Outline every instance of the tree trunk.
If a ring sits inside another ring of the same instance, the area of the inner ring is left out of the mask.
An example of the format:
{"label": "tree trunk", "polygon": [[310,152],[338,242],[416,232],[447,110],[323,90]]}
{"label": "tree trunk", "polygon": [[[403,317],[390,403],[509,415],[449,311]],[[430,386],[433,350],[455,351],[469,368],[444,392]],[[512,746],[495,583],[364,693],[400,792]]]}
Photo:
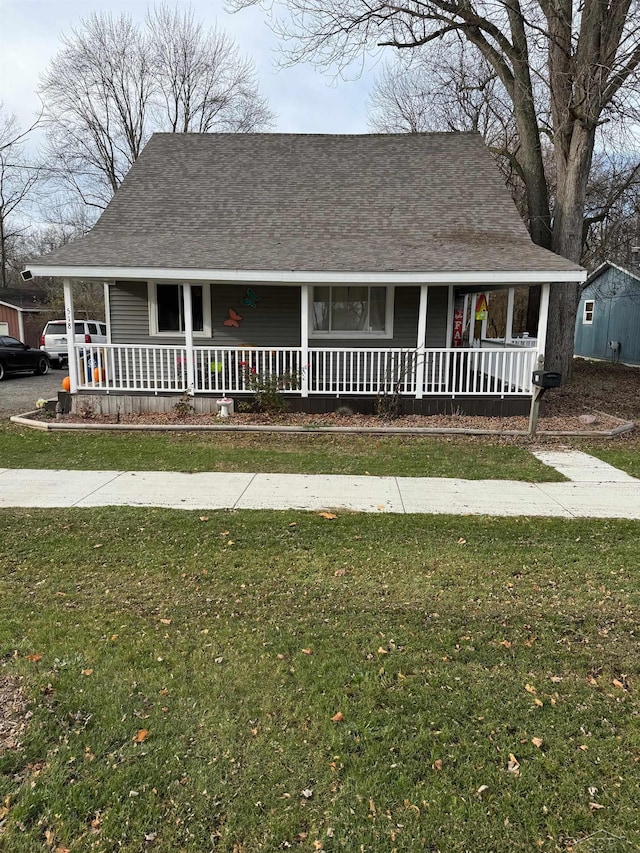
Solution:
{"label": "tree trunk", "polygon": [[[595,129],[575,121],[571,135],[568,150],[563,151],[560,146],[556,146],[556,159],[558,174],[558,186],[554,215],[552,250],[562,256],[579,264],[582,250],[583,207],[591,164],[595,133]],[[558,283],[551,286],[548,330],[546,346],[547,360],[546,367],[561,373],[565,381],[571,377],[573,358],[576,311],[579,303],[581,287],[580,283]]]}

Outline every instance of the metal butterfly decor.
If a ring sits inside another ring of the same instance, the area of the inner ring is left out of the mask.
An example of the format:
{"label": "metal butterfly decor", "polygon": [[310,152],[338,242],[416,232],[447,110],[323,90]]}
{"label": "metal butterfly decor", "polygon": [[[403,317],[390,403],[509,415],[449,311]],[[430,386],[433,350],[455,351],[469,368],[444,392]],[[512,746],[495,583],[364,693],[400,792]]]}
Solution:
{"label": "metal butterfly decor", "polygon": [[250,286],[246,291],[246,296],[242,300],[242,304],[255,309],[256,305],[260,298]]}
{"label": "metal butterfly decor", "polygon": [[224,322],[224,326],[230,327],[239,328],[239,322],[242,321],[243,317],[235,312],[232,308],[228,308],[229,316]]}

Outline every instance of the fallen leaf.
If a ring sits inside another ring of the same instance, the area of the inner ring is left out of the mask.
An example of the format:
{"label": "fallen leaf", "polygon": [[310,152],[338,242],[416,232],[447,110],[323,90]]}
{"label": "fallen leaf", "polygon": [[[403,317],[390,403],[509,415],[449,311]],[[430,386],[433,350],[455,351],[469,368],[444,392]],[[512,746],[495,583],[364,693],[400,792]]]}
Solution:
{"label": "fallen leaf", "polygon": [[301,650],[303,654],[307,655],[311,655],[313,654],[313,650],[310,648],[304,648]]}
{"label": "fallen leaf", "polygon": [[536,688],[530,684],[526,684],[525,686],[525,690],[531,694],[536,694],[537,692]]}
{"label": "fallen leaf", "polygon": [[297,522],[291,522],[288,526],[291,528],[295,527],[297,526]]}
{"label": "fallen leaf", "polygon": [[149,730],[145,729],[140,729],[133,738],[134,743],[142,743],[148,738],[149,734]]}
{"label": "fallen leaf", "polygon": [[65,846],[58,845],[55,849],[54,853],[71,853],[71,849]]}
{"label": "fallen leaf", "polygon": [[48,847],[52,847],[54,842],[55,836],[55,831],[50,829],[45,829],[43,834],[45,842]]}
{"label": "fallen leaf", "polygon": [[27,660],[31,662],[38,662],[43,659],[42,658],[42,654],[29,654],[31,655],[27,655]]}
{"label": "fallen leaf", "polygon": [[466,544],[466,539],[462,537],[461,537],[457,540],[457,544],[461,544],[460,545]]}
{"label": "fallen leaf", "polygon": [[432,765],[432,769],[434,769],[438,771],[442,771],[443,767],[443,763],[441,759],[436,759]]}
{"label": "fallen leaf", "polygon": [[626,688],[624,682],[616,678],[612,680],[612,684],[619,689],[625,690]]}
{"label": "fallen leaf", "polygon": [[507,640],[503,640],[500,644],[506,648],[511,648],[512,644],[511,642]]}
{"label": "fallen leaf", "polygon": [[82,675],[85,676],[89,676],[93,674],[94,670],[90,668],[82,670]]}
{"label": "fallen leaf", "polygon": [[598,686],[598,683],[596,679],[591,675],[589,675],[587,679],[588,683],[594,686]]}
{"label": "fallen leaf", "polygon": [[382,647],[379,647],[377,651],[377,653],[381,655],[385,655],[388,654],[388,650]]}
{"label": "fallen leaf", "polygon": [[538,697],[534,698],[534,702],[537,707],[543,707],[543,703],[544,704]]}
{"label": "fallen leaf", "polygon": [[160,624],[169,625],[173,622],[172,621],[170,618],[160,618],[160,620],[158,620],[162,623]]}
{"label": "fallen leaf", "polygon": [[585,744],[582,744],[577,747],[582,751],[588,751],[589,747]]}
{"label": "fallen leaf", "polygon": [[339,711],[330,719],[334,722],[340,722],[344,720],[344,716],[342,712]]}
{"label": "fallen leaf", "polygon": [[201,522],[205,522],[209,521],[209,516],[200,516],[199,519]]}
{"label": "fallen leaf", "polygon": [[476,793],[479,797],[480,796],[490,787],[487,785],[482,785],[477,789]]}
{"label": "fallen leaf", "polygon": [[337,569],[334,573],[335,578],[336,577],[341,577],[345,576],[346,572],[346,568],[340,568],[342,569]]}
{"label": "fallen leaf", "polygon": [[541,748],[543,741],[542,739],[537,737],[532,737],[531,740],[532,744],[538,748]]}
{"label": "fallen leaf", "polygon": [[369,803],[369,812],[374,816],[378,815],[377,814],[377,810],[373,798],[370,798]]}
{"label": "fallen leaf", "polygon": [[324,511],[319,513],[319,516],[326,519],[333,520],[337,518],[338,517],[336,514]]}
{"label": "fallen leaf", "polygon": [[605,808],[605,806],[596,802],[589,802],[589,807],[591,811],[600,810]]}
{"label": "fallen leaf", "polygon": [[511,752],[509,758],[507,765],[507,771],[512,774],[516,776],[520,776],[520,764],[515,756]]}
{"label": "fallen leaf", "polygon": [[315,839],[313,843],[314,850],[323,850],[323,844],[321,840]]}
{"label": "fallen leaf", "polygon": [[313,796],[313,789],[308,788],[302,790],[301,795],[306,799],[311,799]]}

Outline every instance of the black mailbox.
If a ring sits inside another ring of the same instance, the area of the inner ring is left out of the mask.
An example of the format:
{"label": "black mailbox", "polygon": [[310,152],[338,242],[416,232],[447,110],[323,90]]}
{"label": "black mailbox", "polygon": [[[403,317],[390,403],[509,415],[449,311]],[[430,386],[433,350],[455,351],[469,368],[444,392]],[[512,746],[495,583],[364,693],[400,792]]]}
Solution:
{"label": "black mailbox", "polygon": [[562,375],[557,372],[541,370],[537,370],[533,372],[532,380],[533,384],[543,389],[561,387]]}

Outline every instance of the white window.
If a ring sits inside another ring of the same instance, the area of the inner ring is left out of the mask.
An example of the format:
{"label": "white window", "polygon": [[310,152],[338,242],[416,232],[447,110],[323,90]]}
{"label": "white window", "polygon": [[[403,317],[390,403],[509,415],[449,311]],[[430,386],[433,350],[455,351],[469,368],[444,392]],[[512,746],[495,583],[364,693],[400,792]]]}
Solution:
{"label": "white window", "polygon": [[593,324],[594,307],[594,300],[585,300],[583,310],[583,324]]}
{"label": "white window", "polygon": [[[185,327],[183,285],[179,284],[150,283],[148,291],[149,301],[149,326],[151,335],[184,337]],[[210,286],[206,285],[191,285],[192,319],[194,337],[211,337]]]}
{"label": "white window", "polygon": [[310,336],[316,338],[331,337],[346,338],[371,337],[390,338],[393,334],[393,287],[360,285],[352,286],[314,286],[311,303]]}

